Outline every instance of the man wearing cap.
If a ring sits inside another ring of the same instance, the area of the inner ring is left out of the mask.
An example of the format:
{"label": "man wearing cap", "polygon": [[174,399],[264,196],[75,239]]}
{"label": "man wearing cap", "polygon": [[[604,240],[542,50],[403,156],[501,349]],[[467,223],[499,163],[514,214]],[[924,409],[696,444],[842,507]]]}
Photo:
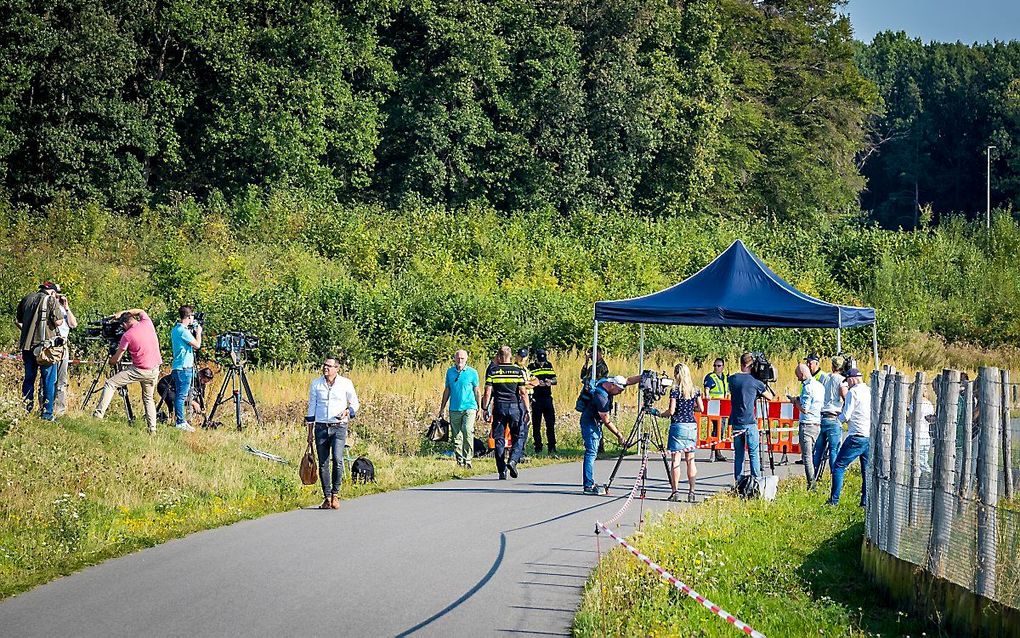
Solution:
{"label": "man wearing cap", "polygon": [[809,368],[810,376],[820,383],[823,381],[825,374],[820,368],[820,356],[816,353],[811,353],[805,358],[805,362]]}
{"label": "man wearing cap", "polygon": [[[830,499],[826,502],[830,505],[837,505],[841,494],[846,470],[856,459],[860,459],[862,471],[862,478],[866,476],[866,471],[869,461],[871,418],[871,392],[867,384],[863,383],[861,372],[856,368],[851,368],[847,374],[847,383],[849,387],[843,408],[838,418],[840,422],[848,425],[848,435],[840,447],[834,466]],[[860,506],[864,507],[866,503],[866,480],[862,480]]]}
{"label": "man wearing cap", "polygon": [[541,429],[543,420],[545,421],[548,447],[548,453],[552,455],[556,454],[555,422],[555,412],[551,390],[552,386],[557,384],[556,373],[548,359],[546,349],[539,348],[535,350],[535,359],[529,366],[529,370],[533,378],[537,383],[533,390],[532,407],[533,435],[535,454],[542,452],[543,444]]}
{"label": "man wearing cap", "polygon": [[799,431],[799,443],[809,491],[814,488],[816,475],[814,465],[814,449],[820,433],[821,411],[824,401],[825,391],[821,383],[811,376],[808,366],[800,363],[795,370],[795,375],[802,385],[799,397],[788,397],[792,400],[798,400],[800,410]]}
{"label": "man wearing cap", "polygon": [[34,400],[36,377],[40,378],[43,399],[42,412],[42,419],[53,420],[54,403],[58,366],[54,364],[38,364],[33,349],[42,342],[60,335],[57,330],[64,324],[63,315],[57,296],[60,290],[59,286],[46,280],[36,292],[26,296],[19,303],[16,311],[15,322],[20,331],[19,348],[21,352],[25,374],[22,386],[22,398],[27,411],[31,412],[34,406]]}
{"label": "man wearing cap", "polygon": [[[724,371],[725,361],[721,358],[716,358],[713,363],[713,371],[706,375],[703,382],[704,390],[704,396],[711,400],[723,400],[729,396],[729,386],[726,375]],[[711,460],[715,461],[724,462],[728,460],[713,444]],[[718,427],[719,428],[718,422],[713,422],[712,437],[719,437]]]}
{"label": "man wearing cap", "polygon": [[612,422],[610,416],[613,404],[613,397],[621,393],[629,385],[639,382],[642,375],[627,377],[617,375],[603,380],[593,388],[590,399],[585,405],[580,417],[580,426],[585,449],[582,471],[583,493],[597,495],[598,491],[594,479],[594,463],[602,436],[603,425],[616,436],[619,445],[623,445],[624,439],[620,431]]}
{"label": "man wearing cap", "polygon": [[749,352],[744,352],[740,358],[741,372],[730,375],[728,380],[731,394],[731,407],[730,424],[734,439],[734,476],[736,481],[740,480],[743,470],[745,447],[749,456],[751,475],[755,478],[761,478],[759,436],[755,405],[760,396],[767,395],[772,399],[772,394],[762,382],[749,373],[755,357]]}
{"label": "man wearing cap", "polygon": [[[523,455],[527,432],[527,428],[524,424],[523,413],[527,404],[527,383],[522,369],[511,362],[512,351],[509,346],[504,345],[499,350],[496,363],[487,370],[484,394],[482,400],[484,420],[492,425],[491,435],[495,443],[496,465],[500,480],[506,480],[508,471],[511,478],[518,478],[517,466]],[[510,450],[509,461],[503,458],[509,442]],[[506,441],[506,431],[509,430],[510,442]]]}
{"label": "man wearing cap", "polygon": [[145,311],[137,308],[117,312],[114,317],[120,320],[125,328],[117,349],[109,359],[110,366],[117,366],[126,351],[130,356],[131,364],[108,379],[104,385],[100,400],[93,414],[95,418],[102,419],[116,391],[123,387],[136,382],[141,386],[145,421],[150,435],[156,431],[156,412],[153,397],[158,378],[159,368],[162,362],[158,340],[153,324]]}

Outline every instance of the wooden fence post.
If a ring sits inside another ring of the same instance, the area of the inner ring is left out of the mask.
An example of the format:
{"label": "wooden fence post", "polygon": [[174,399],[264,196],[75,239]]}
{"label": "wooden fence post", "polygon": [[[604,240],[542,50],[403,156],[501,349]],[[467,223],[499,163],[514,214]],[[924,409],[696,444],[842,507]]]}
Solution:
{"label": "wooden fence post", "polygon": [[962,384],[961,391],[964,395],[964,412],[962,416],[962,450],[958,451],[962,457],[959,464],[960,470],[957,476],[958,490],[957,513],[962,514],[968,501],[972,500],[974,493],[974,479],[975,475],[971,468],[974,464],[973,441],[973,414],[975,385],[973,381],[967,381]]}
{"label": "wooden fence post", "polygon": [[921,414],[921,408],[926,380],[924,372],[916,372],[912,395],[911,428],[911,447],[909,451],[910,465],[910,486],[908,510],[908,520],[911,527],[916,526],[918,522],[918,514],[917,501],[919,497],[920,485],[920,460],[919,433],[923,427],[926,431],[930,427]]}
{"label": "wooden fence post", "polygon": [[878,545],[880,530],[880,512],[878,492],[880,464],[876,462],[876,456],[878,452],[878,438],[877,434],[880,420],[881,396],[887,379],[886,371],[872,371],[871,382],[871,406],[872,410],[871,419],[872,428],[869,444],[869,458],[870,466],[865,469],[866,476],[861,479],[867,481],[866,520],[866,532],[869,540]]}
{"label": "wooden fence post", "polygon": [[887,486],[887,528],[886,551],[893,556],[899,556],[899,548],[903,525],[905,505],[903,497],[906,491],[904,487],[904,470],[907,404],[909,393],[909,384],[902,373],[897,373],[892,384],[893,404],[890,432],[890,468]]}
{"label": "wooden fence post", "polygon": [[980,392],[980,416],[981,428],[979,442],[978,488],[979,504],[977,522],[977,560],[976,593],[993,600],[996,592],[996,554],[999,457],[997,448],[1000,440],[1001,396],[999,369],[992,367],[982,367],[979,372]]}
{"label": "wooden fence post", "polygon": [[1012,499],[1014,495],[1011,438],[1012,440],[1011,424],[1010,377],[1009,370],[1003,369],[1001,373],[1001,413],[1002,451],[1004,478],[1004,498],[1008,500]]}
{"label": "wooden fence post", "polygon": [[955,370],[944,369],[941,375],[937,414],[937,434],[934,443],[935,450],[933,471],[932,528],[929,545],[927,570],[934,575],[943,577],[946,561],[950,548],[950,540],[954,507],[954,485],[956,434],[960,388],[960,372]]}

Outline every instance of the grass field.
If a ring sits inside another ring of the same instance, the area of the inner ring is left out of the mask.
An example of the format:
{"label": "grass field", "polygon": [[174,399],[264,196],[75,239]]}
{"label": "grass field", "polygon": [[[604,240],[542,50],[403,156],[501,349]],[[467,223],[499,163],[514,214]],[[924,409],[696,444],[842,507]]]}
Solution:
{"label": "grass field", "polygon": [[[837,508],[823,506],[828,490],[808,494],[801,479],[782,481],[776,502],[743,501],[728,495],[717,496],[696,507],[670,511],[629,540],[633,545],[711,601],[768,636],[924,636],[925,625],[893,607],[877,593],[861,569],[860,548],[863,535],[863,511],[850,496]],[[606,556],[587,582],[581,608],[574,619],[576,636],[735,636],[739,631],[658,577],[630,554],[618,548]],[[846,495],[858,493],[861,477],[852,471],[845,486]]]}

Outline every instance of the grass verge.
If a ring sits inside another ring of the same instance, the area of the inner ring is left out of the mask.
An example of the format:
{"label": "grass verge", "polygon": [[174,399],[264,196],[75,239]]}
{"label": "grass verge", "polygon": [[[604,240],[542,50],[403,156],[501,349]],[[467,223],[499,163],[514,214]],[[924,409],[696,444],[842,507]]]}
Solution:
{"label": "grass verge", "polygon": [[[768,636],[923,636],[925,623],[898,610],[877,593],[862,569],[860,550],[863,533],[863,513],[852,496],[860,490],[860,474],[848,474],[844,503],[835,509],[823,505],[827,493],[807,493],[802,479],[781,482],[779,498],[773,503],[743,501],[727,495],[716,496],[700,506],[671,511],[630,540],[633,545],[711,601]],[[581,606],[575,618],[575,636],[735,636],[738,630],[677,590],[629,554],[618,548],[606,556],[587,582]]]}
{"label": "grass verge", "polygon": [[[90,565],[192,533],[271,513],[315,505],[321,498],[318,486],[301,485],[296,464],[304,448],[304,428],[278,423],[239,432],[229,429],[184,433],[163,426],[151,437],[141,423],[132,427],[117,419],[101,421],[86,417],[65,417],[52,424],[24,416],[0,441],[0,599]],[[395,454],[364,438],[352,448],[354,455],[366,454],[375,464],[377,483],[356,486],[345,480],[341,497],[346,498],[496,471],[492,458],[477,459],[472,470],[459,469],[450,457]],[[243,451],[245,443],[291,460],[291,466],[260,459]],[[528,461],[531,467],[557,461],[541,455]],[[563,458],[570,459],[580,453],[566,448]]]}

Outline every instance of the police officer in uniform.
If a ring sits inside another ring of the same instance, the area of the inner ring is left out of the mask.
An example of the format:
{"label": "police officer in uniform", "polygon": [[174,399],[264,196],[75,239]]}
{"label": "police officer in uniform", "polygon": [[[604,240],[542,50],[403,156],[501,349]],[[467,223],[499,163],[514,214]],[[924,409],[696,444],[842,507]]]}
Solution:
{"label": "police officer in uniform", "polygon": [[805,363],[807,364],[810,374],[810,376],[820,383],[824,384],[824,380],[827,375],[820,369],[820,356],[816,353],[810,353],[805,359]]}
{"label": "police officer in uniform", "polygon": [[[495,448],[496,465],[500,480],[506,480],[508,471],[512,479],[518,476],[517,465],[523,456],[527,433],[524,416],[527,403],[527,383],[522,368],[511,362],[512,350],[507,346],[502,346],[497,356],[497,362],[487,370],[484,395],[482,400],[484,420],[491,424]],[[509,462],[503,457],[508,444],[510,448]],[[505,433],[508,428],[510,433],[510,442],[506,441]]]}
{"label": "police officer in uniform", "polygon": [[535,350],[535,359],[529,365],[530,373],[537,384],[534,388],[531,406],[532,412],[534,447],[536,454],[541,452],[543,448],[541,432],[542,421],[545,420],[548,446],[548,453],[552,455],[556,454],[555,421],[555,411],[551,391],[551,387],[557,383],[556,373],[548,359],[546,350],[540,348]]}
{"label": "police officer in uniform", "polygon": [[[713,371],[706,375],[703,383],[704,389],[704,396],[711,400],[720,400],[729,397],[729,387],[727,377],[724,371],[724,360],[721,358],[715,358],[713,365]],[[712,450],[712,456],[711,460],[716,461],[725,462],[729,460],[713,445]],[[719,436],[718,427],[713,428],[712,436]]]}

